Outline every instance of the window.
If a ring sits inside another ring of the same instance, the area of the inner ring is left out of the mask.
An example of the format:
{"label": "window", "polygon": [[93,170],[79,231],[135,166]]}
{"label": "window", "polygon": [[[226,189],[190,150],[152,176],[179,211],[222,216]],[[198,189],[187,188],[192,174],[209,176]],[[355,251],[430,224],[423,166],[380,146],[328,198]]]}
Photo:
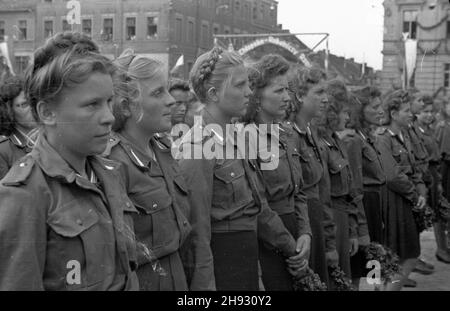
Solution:
{"label": "window", "polygon": [[16,66],[16,70],[20,73],[23,73],[28,66],[30,57],[26,56],[16,56],[15,59]]}
{"label": "window", "polygon": [[49,38],[49,37],[53,36],[53,21],[51,20],[46,20],[48,21],[44,21],[44,36],[45,38]]}
{"label": "window", "polygon": [[201,35],[201,41],[203,46],[208,46],[209,36],[209,26],[206,24],[202,24]]}
{"label": "window", "polygon": [[181,18],[177,18],[176,21],[176,41],[180,42],[182,39],[182,20]]}
{"label": "window", "polygon": [[235,1],[234,5],[235,3],[234,11],[235,11],[234,13],[238,15],[240,14],[239,12],[241,8],[240,1]]}
{"label": "window", "polygon": [[126,20],[126,40],[135,40],[136,38],[136,18],[134,17],[127,17]]}
{"label": "window", "polygon": [[214,34],[218,34],[219,32],[219,26],[214,26],[213,30]]}
{"label": "window", "polygon": [[444,86],[448,88],[449,86],[450,88],[450,64],[446,63],[448,64],[445,64],[444,69]]}
{"label": "window", "polygon": [[105,18],[103,21],[103,30],[102,39],[105,41],[112,41],[113,37],[113,18]]}
{"label": "window", "polygon": [[409,33],[409,38],[412,39],[416,39],[417,33],[417,18],[418,12],[416,11],[404,11],[403,18],[403,33]]}
{"label": "window", "polygon": [[19,30],[18,37],[19,40],[27,40],[27,21],[25,20],[19,20],[18,25]]}
{"label": "window", "polygon": [[5,21],[0,21],[0,41],[4,41],[5,31]]}
{"label": "window", "polygon": [[70,25],[66,19],[63,19],[62,22],[62,28],[63,32],[67,31],[71,31],[72,29],[71,25]]}
{"label": "window", "polygon": [[157,36],[158,30],[158,17],[147,17],[147,39]]}
{"label": "window", "polygon": [[192,44],[192,42],[193,44],[195,39],[194,36],[194,22],[192,21],[188,21],[187,38],[188,42]]}
{"label": "window", "polygon": [[82,22],[82,30],[83,34],[90,36],[92,36],[92,20],[90,19],[83,19]]}

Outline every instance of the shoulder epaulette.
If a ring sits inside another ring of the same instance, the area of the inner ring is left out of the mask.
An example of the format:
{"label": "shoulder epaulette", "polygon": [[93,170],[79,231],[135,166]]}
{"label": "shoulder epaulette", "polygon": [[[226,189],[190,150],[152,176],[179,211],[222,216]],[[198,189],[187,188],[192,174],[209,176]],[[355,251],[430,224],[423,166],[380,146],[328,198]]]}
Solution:
{"label": "shoulder epaulette", "polygon": [[30,175],[35,164],[35,160],[28,154],[15,163],[11,168],[7,174],[2,181],[2,184],[6,186],[18,186],[25,183]]}
{"label": "shoulder epaulette", "polygon": [[101,156],[104,157],[108,157],[111,153],[113,147],[120,143],[120,138],[116,135],[111,135],[111,136],[108,140],[108,142],[104,152],[103,152]]}

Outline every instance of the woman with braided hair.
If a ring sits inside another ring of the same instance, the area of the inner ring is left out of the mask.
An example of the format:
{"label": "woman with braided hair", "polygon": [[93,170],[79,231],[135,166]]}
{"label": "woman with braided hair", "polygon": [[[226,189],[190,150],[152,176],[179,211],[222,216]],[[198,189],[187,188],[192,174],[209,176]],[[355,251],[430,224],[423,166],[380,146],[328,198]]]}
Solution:
{"label": "woman with braided hair", "polygon": [[[197,277],[203,281],[202,289],[233,290],[258,290],[258,237],[272,248],[283,254],[292,273],[296,274],[303,263],[303,258],[298,253],[296,241],[285,227],[276,212],[271,210],[265,197],[261,178],[258,172],[256,160],[249,159],[242,147],[233,139],[240,127],[231,125],[231,119],[241,117],[245,114],[251,93],[249,86],[248,75],[242,59],[238,54],[217,47],[200,56],[194,65],[190,75],[191,84],[200,101],[206,105],[201,114],[202,122],[197,122],[181,143],[182,157],[180,164],[191,191],[191,222],[194,230],[191,235],[192,243],[203,245],[189,255],[196,263],[198,273]],[[203,143],[215,146],[215,155],[227,149],[233,151],[231,156],[223,157],[216,156],[210,157],[204,155],[200,158],[194,158],[189,150],[202,149]]]}
{"label": "woman with braided hair", "polygon": [[0,290],[138,290],[138,284],[135,270],[137,266],[133,222],[130,214],[137,212],[127,195],[119,173],[120,164],[97,156],[104,151],[109,138],[114,119],[111,109],[114,94],[111,75],[112,63],[105,57],[100,55],[93,42],[83,35],[66,33],[56,35],[34,53],[34,63],[26,75],[25,92],[34,115],[40,126],[38,139],[32,151],[13,165],[10,171],[0,182]]}
{"label": "woman with braided hair", "polygon": [[33,117],[29,104],[24,95],[23,87],[24,79],[21,77],[11,77],[6,79],[0,87],[0,180],[4,177],[11,167],[13,163],[31,151],[31,147],[34,145],[33,133],[35,133],[36,123]]}

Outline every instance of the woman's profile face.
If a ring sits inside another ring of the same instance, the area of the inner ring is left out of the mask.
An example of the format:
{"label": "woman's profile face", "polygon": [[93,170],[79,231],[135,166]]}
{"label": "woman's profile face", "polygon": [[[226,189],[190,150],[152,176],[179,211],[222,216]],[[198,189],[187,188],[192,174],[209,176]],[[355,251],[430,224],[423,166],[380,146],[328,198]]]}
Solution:
{"label": "woman's profile face", "polygon": [[133,120],[140,119],[138,123],[139,127],[149,134],[169,131],[172,127],[171,116],[172,118],[171,109],[172,105],[174,105],[175,101],[173,97],[169,93],[167,87],[167,79],[161,69],[152,78],[139,81],[140,87],[140,102],[142,109],[142,117],[133,118]]}
{"label": "woman's profile face", "polygon": [[247,69],[243,65],[239,65],[230,70],[230,77],[229,81],[226,81],[223,87],[223,89],[219,94],[219,101],[218,105],[221,111],[226,115],[231,118],[236,117],[241,117],[245,115],[251,93],[252,93],[250,89],[249,84]]}
{"label": "woman's profile face", "polygon": [[54,116],[51,122],[44,122],[47,131],[52,131],[57,143],[74,154],[85,156],[100,154],[105,150],[111,131],[113,123],[115,119],[112,113],[113,87],[111,76],[98,72],[94,72],[83,82],[72,87],[63,89],[54,103],[50,103],[49,108]]}
{"label": "woman's profile face", "polygon": [[13,101],[12,105],[12,109],[14,114],[14,118],[18,126],[27,130],[30,130],[36,127],[36,123],[32,114],[31,108],[28,102],[25,97],[23,90]]}
{"label": "woman's profile face", "polygon": [[363,116],[366,123],[370,125],[382,125],[382,123],[384,119],[384,109],[383,109],[381,100],[377,96],[377,98],[372,99],[369,104],[364,107],[363,112]]}
{"label": "woman's profile face", "polygon": [[260,105],[261,103],[261,111],[268,116],[274,119],[279,118],[284,118],[286,111],[289,107],[291,99],[288,92],[288,80],[286,75],[282,75],[274,78],[270,82],[261,92]]}

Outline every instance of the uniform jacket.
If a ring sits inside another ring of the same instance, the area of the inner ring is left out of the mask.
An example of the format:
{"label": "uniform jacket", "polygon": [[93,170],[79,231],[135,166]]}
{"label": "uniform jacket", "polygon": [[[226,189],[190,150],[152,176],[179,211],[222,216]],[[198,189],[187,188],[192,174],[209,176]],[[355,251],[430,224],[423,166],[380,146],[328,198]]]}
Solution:
{"label": "uniform jacket", "polygon": [[376,132],[376,146],[381,155],[383,168],[386,174],[388,188],[397,193],[415,205],[417,201],[420,187],[424,186],[421,180],[421,173],[414,169],[414,156],[410,148],[407,147],[408,141],[403,138],[403,140],[389,128],[379,128]]}
{"label": "uniform jacket", "polygon": [[[342,139],[345,144],[352,174],[353,185],[358,194],[363,194],[365,186],[380,186],[386,183],[386,177],[382,167],[381,158],[379,152],[375,148],[373,139],[369,134],[365,134],[360,131],[356,131],[353,135],[348,135]],[[364,237],[369,235],[366,216],[365,217],[364,207],[361,200],[357,202],[358,206],[357,221],[358,219],[358,237]]]}
{"label": "uniform jacket", "polygon": [[21,134],[17,132],[15,132],[8,136],[0,136],[0,179],[2,179],[7,173],[15,161],[16,161],[31,151],[31,148],[26,144],[25,140]]}
{"label": "uniform jacket", "polygon": [[[303,185],[302,170],[300,164],[300,157],[298,149],[287,142],[287,132],[293,129],[286,126],[278,125],[279,136],[264,130],[264,126],[258,129],[255,124],[250,124],[249,127],[254,126],[259,135],[259,141],[268,140],[267,145],[271,145],[278,146],[278,154],[273,153],[273,157],[278,156],[278,166],[272,170],[261,170],[263,181],[266,191],[266,197],[270,207],[280,215],[295,213],[298,223],[298,228],[297,237],[306,234],[311,235],[311,230],[309,222],[307,202],[305,193],[302,191]],[[259,168],[261,169],[261,163],[265,160],[258,157]]]}
{"label": "uniform jacket", "polygon": [[176,162],[172,157],[169,143],[156,137],[152,138],[150,143],[155,154],[155,158],[150,157],[138,148],[128,139],[123,135],[115,133],[110,140],[104,155],[113,160],[122,163],[121,169],[128,195],[139,212],[134,218],[134,224],[138,248],[138,265],[150,264],[154,259],[163,257],[178,251],[190,232],[191,228],[187,218],[189,211],[188,195],[187,186]]}
{"label": "uniform jacket", "polygon": [[[42,134],[32,152],[15,164],[0,184],[0,290],[137,290],[138,286],[136,275],[134,271],[137,265],[133,223],[131,215],[137,211],[127,196],[120,178],[118,163],[95,156],[87,158],[87,163],[90,168],[90,180],[78,175],[49,144]],[[80,282],[74,281],[69,273],[74,264],[80,268]]]}
{"label": "uniform jacket", "polygon": [[[222,135],[208,124],[214,123],[206,112],[202,110],[203,124],[195,124],[191,130],[184,138],[180,145],[181,158],[180,165],[192,193],[191,200],[191,221],[193,228],[192,240],[195,244],[200,245],[192,256],[196,260],[197,274],[194,278],[198,284],[202,284],[196,289],[215,289],[215,284],[212,253],[210,248],[211,232],[225,232],[257,230],[259,238],[269,246],[281,252],[286,256],[291,256],[295,254],[296,241],[284,226],[278,215],[269,206],[264,194],[265,190],[256,160],[242,159],[244,152],[238,149],[238,144],[228,136]],[[213,150],[220,150],[224,153],[222,158],[202,154],[202,150]],[[231,151],[242,156],[225,157],[227,145]],[[200,158],[192,157],[196,152],[200,152]]]}
{"label": "uniform jacket", "polygon": [[436,135],[441,155],[443,160],[450,161],[450,121],[445,121],[443,120],[438,123],[436,127]]}
{"label": "uniform jacket", "polygon": [[358,208],[358,204],[361,204],[362,198],[362,191],[356,188],[353,179],[348,157],[344,143],[343,143],[334,132],[331,136],[323,137],[321,139],[322,145],[325,149],[324,160],[327,164],[330,181],[330,190],[332,202],[331,206],[335,209],[339,209],[348,213],[349,217],[350,235],[353,239],[357,237],[358,219],[357,221]]}

